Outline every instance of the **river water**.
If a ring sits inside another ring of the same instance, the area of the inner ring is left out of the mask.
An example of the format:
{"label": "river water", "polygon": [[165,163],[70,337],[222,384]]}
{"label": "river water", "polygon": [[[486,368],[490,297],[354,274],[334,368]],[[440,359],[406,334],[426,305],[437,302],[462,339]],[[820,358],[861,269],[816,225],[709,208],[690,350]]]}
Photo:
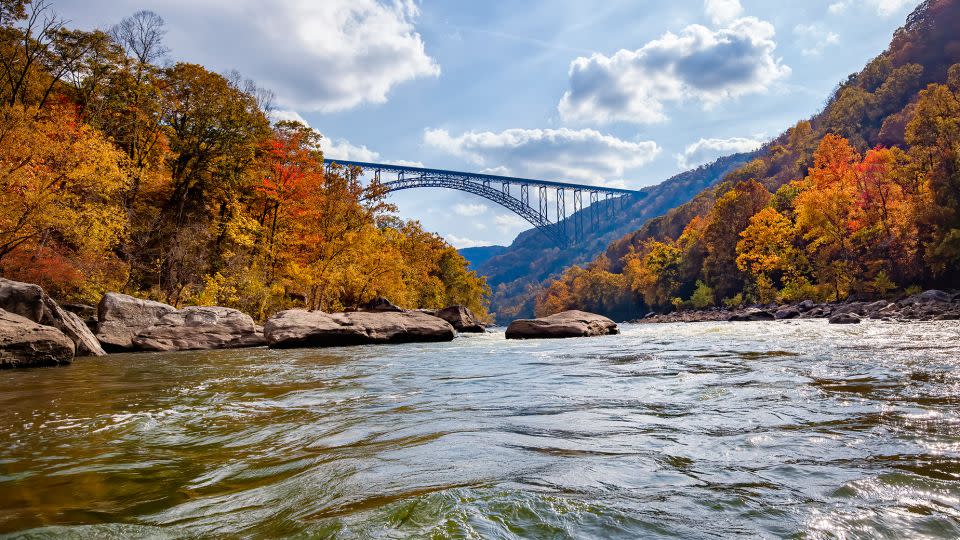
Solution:
{"label": "river water", "polygon": [[78,360],[71,367],[0,372],[0,533],[26,538],[157,537],[515,538],[960,537],[960,330],[956,322],[829,325],[822,321],[624,325],[622,336],[508,343],[501,333],[460,337],[450,343],[272,351],[263,349],[193,353],[124,355]]}

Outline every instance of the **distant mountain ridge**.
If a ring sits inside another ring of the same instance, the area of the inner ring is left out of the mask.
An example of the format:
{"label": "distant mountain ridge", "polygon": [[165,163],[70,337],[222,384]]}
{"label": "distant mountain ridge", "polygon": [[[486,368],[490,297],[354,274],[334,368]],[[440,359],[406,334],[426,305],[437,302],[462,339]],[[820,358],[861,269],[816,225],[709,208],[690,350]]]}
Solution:
{"label": "distant mountain ridge", "polygon": [[[511,245],[480,263],[475,263],[465,250],[459,250],[486,279],[493,290],[491,309],[499,322],[507,322],[515,318],[533,315],[533,299],[543,281],[557,274],[570,265],[584,263],[603,253],[609,243],[642,226],[646,221],[690,200],[696,194],[720,181],[727,173],[748,162],[756,156],[756,151],[723,157],[713,162],[674,176],[659,184],[641,189],[647,195],[634,200],[627,208],[621,209],[618,200],[601,200],[597,204],[602,215],[606,215],[611,204],[613,216],[602,219],[598,230],[586,230],[584,240],[577,245],[561,250],[535,228],[520,233]],[[578,218],[576,213],[567,218],[568,230],[572,230],[572,221]]]}
{"label": "distant mountain ridge", "polygon": [[535,295],[534,310],[538,315],[579,308],[621,319],[635,318],[653,310],[662,312],[722,305],[732,306],[801,300],[836,301],[852,298],[888,298],[892,292],[921,288],[948,289],[960,287],[960,4],[960,0],[924,0],[894,34],[888,48],[839,84],[820,112],[800,121],[761,148],[754,158],[686,201],[610,243],[604,253],[586,265],[575,264]]}
{"label": "distant mountain ridge", "polygon": [[507,250],[508,246],[494,245],[482,246],[463,248],[457,250],[468,262],[470,270],[477,270],[488,260],[493,257],[501,254]]}

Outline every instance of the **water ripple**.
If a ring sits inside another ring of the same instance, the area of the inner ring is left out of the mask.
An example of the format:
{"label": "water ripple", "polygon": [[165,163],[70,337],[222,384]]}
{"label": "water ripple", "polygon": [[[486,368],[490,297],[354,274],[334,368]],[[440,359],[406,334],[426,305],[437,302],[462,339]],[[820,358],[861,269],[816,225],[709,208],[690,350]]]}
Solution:
{"label": "water ripple", "polygon": [[1,372],[0,385],[0,532],[14,538],[238,537],[435,538],[501,538],[960,537],[960,331],[955,322],[902,324],[875,320],[843,329],[821,321],[624,325],[622,335],[591,339],[513,342],[496,333],[458,338],[455,342],[315,350],[253,350],[117,356],[79,360],[69,368]]}

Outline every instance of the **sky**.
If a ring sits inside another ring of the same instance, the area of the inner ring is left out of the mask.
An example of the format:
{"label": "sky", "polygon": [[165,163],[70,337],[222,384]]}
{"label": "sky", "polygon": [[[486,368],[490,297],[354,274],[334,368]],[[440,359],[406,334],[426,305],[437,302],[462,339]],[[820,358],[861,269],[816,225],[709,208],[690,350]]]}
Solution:
{"label": "sky", "polygon": [[[52,0],[53,8],[75,28],[106,28],[142,8],[154,11],[166,20],[167,62],[190,61],[219,72],[234,70],[276,93],[274,119],[301,119],[325,136],[322,145],[326,157],[392,163],[631,188],[647,186],[725,154],[752,149],[820,109],[835,86],[883,50],[918,0],[682,0],[671,1],[489,0],[482,2],[385,0]],[[389,195],[402,217],[416,220],[458,247],[508,243],[530,225],[509,211],[474,195],[442,189],[415,189]]]}

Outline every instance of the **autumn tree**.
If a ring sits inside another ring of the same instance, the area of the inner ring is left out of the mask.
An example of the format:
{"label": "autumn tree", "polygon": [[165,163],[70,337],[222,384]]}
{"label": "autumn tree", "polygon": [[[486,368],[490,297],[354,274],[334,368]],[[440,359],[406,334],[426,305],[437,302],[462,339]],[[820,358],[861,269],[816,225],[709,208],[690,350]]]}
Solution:
{"label": "autumn tree", "polygon": [[793,223],[773,208],[767,207],[750,218],[748,227],[739,234],[741,238],[736,247],[737,256],[736,261],[738,268],[750,275],[761,302],[775,302],[777,291],[790,281],[803,279],[805,260],[800,250],[796,247],[797,237]]}
{"label": "autumn tree", "polygon": [[0,111],[0,252],[0,270],[5,275],[41,283],[55,294],[69,295],[90,300],[123,282],[124,268],[111,252],[125,233],[125,221],[120,210],[121,193],[126,188],[125,161],[121,153],[97,131],[81,123],[70,107],[60,107],[38,111],[5,105]]}
{"label": "autumn tree", "polygon": [[950,278],[954,284],[960,283],[957,270],[960,265],[960,63],[949,68],[947,84],[932,84],[920,93],[913,120],[908,124],[906,133],[910,155],[921,183],[919,188],[923,206],[918,208],[917,252],[923,256],[930,271],[925,279]]}
{"label": "autumn tree", "polygon": [[750,217],[766,206],[772,195],[760,184],[753,180],[738,183],[718,199],[709,214],[703,234],[703,240],[706,250],[703,266],[703,275],[707,283],[721,299],[730,296],[742,288],[744,281],[736,262],[736,247],[739,240],[739,233],[747,227]]}

